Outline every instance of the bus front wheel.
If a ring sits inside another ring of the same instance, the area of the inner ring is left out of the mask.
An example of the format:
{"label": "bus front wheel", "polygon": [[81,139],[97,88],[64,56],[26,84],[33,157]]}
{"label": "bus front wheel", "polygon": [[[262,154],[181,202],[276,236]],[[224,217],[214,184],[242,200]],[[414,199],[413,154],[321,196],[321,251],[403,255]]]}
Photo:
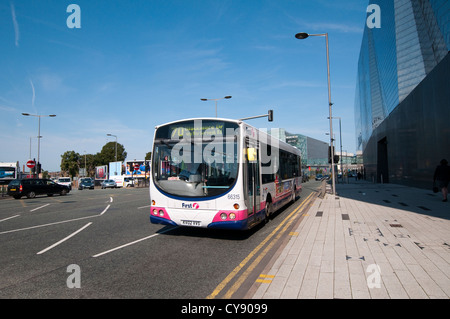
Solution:
{"label": "bus front wheel", "polygon": [[265,223],[268,223],[270,219],[270,215],[272,214],[272,203],[270,201],[266,201],[265,210]]}

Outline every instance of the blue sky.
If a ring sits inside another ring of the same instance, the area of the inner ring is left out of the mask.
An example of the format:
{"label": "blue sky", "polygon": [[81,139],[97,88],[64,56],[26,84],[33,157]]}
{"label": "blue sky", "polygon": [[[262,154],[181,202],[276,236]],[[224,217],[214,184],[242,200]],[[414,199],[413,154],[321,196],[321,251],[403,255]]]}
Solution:
{"label": "blue sky", "polygon": [[[41,162],[44,170],[59,170],[60,155],[69,150],[87,154],[99,152],[105,143],[116,140],[105,134],[116,134],[128,153],[128,160],[143,159],[146,152],[151,151],[154,127],[159,124],[190,117],[215,116],[215,105],[213,101],[201,102],[200,98],[220,98],[231,94],[232,99],[218,101],[218,116],[233,119],[263,114],[269,109],[274,109],[274,122],[269,123],[266,118],[253,120],[251,124],[260,128],[283,128],[292,133],[298,133],[329,142],[328,101],[325,38],[320,36],[297,41],[294,36],[298,32],[329,33],[333,114],[342,118],[343,149],[355,153],[354,105],[356,72],[368,1],[356,0],[148,0],[144,1],[12,0],[0,2],[0,123],[2,130],[0,162],[19,162],[24,165],[29,158],[30,140],[32,136],[32,157],[37,157],[38,118],[21,116],[22,112],[34,114],[57,114],[54,118],[41,118]],[[65,10],[71,2],[80,6],[81,28],[68,28],[66,22],[70,14]],[[334,120],[334,132],[339,139],[339,122]]]}

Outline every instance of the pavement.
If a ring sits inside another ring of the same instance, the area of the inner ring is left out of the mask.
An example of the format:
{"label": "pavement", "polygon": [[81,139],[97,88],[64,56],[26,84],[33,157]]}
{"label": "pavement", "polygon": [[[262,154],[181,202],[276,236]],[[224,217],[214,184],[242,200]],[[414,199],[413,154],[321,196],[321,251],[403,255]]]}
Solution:
{"label": "pavement", "polygon": [[290,239],[274,256],[253,285],[247,298],[257,299],[450,299],[450,202],[442,202],[442,194],[422,189],[393,184],[375,184],[364,181],[355,181],[347,184],[336,184],[336,195],[332,195],[327,184],[328,190],[323,196],[317,197],[290,234]]}

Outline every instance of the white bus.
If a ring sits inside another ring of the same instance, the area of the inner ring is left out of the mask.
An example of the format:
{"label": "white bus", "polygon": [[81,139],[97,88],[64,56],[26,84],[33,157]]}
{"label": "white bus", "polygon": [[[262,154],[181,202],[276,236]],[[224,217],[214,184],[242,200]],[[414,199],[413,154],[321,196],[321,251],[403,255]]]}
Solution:
{"label": "white bus", "polygon": [[273,213],[289,202],[293,202],[302,190],[300,150],[261,131],[242,121],[212,118],[182,120],[157,126],[155,131],[152,155],[152,165],[150,177],[150,221],[156,224],[244,230],[249,229],[268,218]]}

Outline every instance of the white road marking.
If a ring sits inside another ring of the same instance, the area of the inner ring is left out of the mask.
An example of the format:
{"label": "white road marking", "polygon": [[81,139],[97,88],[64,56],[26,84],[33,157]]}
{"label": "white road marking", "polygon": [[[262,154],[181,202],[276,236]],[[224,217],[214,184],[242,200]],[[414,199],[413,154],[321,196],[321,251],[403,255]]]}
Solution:
{"label": "white road marking", "polygon": [[108,205],[100,214],[99,216],[103,215],[110,207],[110,205]]}
{"label": "white road marking", "polygon": [[0,235],[9,233],[32,229],[44,227],[54,225],[70,222],[75,221],[91,218],[98,217],[101,215],[95,215],[93,216],[89,216],[83,217],[67,220],[51,223],[34,226],[27,227],[23,228],[6,231],[0,232]]}
{"label": "white road marking", "polygon": [[113,197],[110,197],[110,201],[112,204],[113,200]]}
{"label": "white road marking", "polygon": [[[96,215],[83,217],[67,220],[56,222],[45,224],[33,226],[17,229],[6,231],[0,232],[0,235],[10,233],[26,230],[28,230],[38,228],[55,225],[74,221],[98,217],[103,215],[110,207],[110,205],[108,205],[101,213]],[[17,216],[12,216],[15,217]]]}
{"label": "white road marking", "polygon": [[44,253],[49,250],[55,247],[72,237],[86,228],[92,224],[92,222],[90,222],[78,230],[66,237],[56,243],[37,253],[38,255]]}
{"label": "white road marking", "polygon": [[50,205],[50,203],[46,204],[42,206],[35,208],[29,211],[31,212],[35,211]]}
{"label": "white road marking", "polygon": [[14,218],[19,216],[21,215],[15,215],[1,220],[0,221],[1,222]]}
{"label": "white road marking", "polygon": [[149,207],[151,207],[151,205],[147,205],[145,206],[137,207],[137,209],[141,209]]}
{"label": "white road marking", "polygon": [[159,235],[167,232],[176,228],[178,228],[178,226],[175,226],[173,227],[160,232],[137,240],[120,246],[114,248],[98,254],[92,256],[93,258],[98,257],[109,253],[120,249],[137,243],[151,238],[155,237]]}

